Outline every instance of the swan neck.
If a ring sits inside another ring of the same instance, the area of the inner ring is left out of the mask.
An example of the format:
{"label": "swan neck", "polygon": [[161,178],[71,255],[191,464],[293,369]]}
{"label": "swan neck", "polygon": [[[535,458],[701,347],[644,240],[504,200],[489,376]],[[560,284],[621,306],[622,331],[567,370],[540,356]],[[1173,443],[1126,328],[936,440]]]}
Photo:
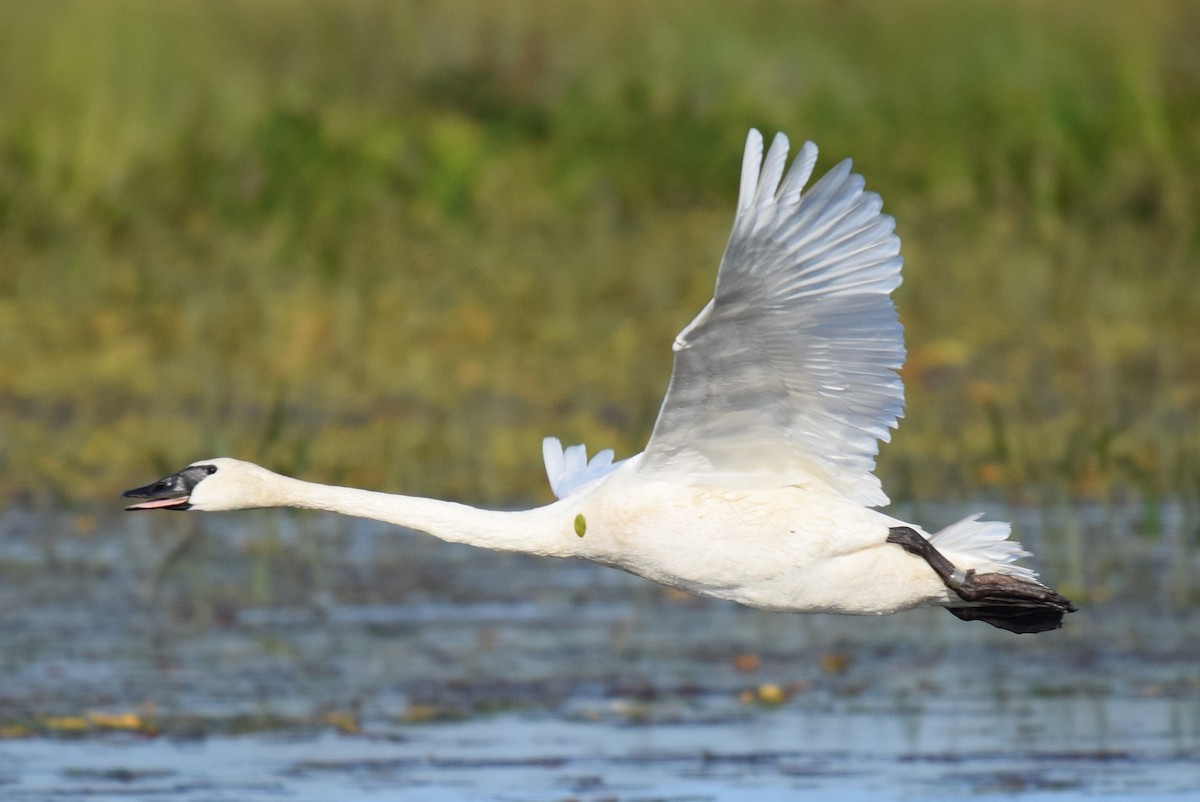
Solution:
{"label": "swan neck", "polygon": [[481,509],[454,502],[313,483],[280,476],[285,505],[327,511],[379,521],[427,533],[443,540],[491,549],[554,556],[574,556],[573,539],[570,520],[562,523],[554,505],[522,511],[497,511]]}

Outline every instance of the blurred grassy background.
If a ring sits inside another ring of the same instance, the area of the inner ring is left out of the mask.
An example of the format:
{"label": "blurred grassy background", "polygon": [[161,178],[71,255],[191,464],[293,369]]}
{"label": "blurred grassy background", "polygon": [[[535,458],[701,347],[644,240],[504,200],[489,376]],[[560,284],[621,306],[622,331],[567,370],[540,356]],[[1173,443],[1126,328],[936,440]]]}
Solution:
{"label": "blurred grassy background", "polygon": [[644,446],[669,376],[672,337],[708,299],[734,207],[742,141],[750,125],[823,145],[820,170],[849,155],[899,223],[907,279],[897,296],[911,351],[906,371],[909,417],[881,456],[880,472],[894,499],[945,499],[990,494],[1025,500],[1200,495],[1200,47],[1200,6],[1189,2],[546,2],[542,3],[28,2],[0,5],[0,497],[15,503],[112,502],[113,493],[199,458],[227,453],[321,480],[499,504],[546,499],[539,440],[545,433],[630,455]]}

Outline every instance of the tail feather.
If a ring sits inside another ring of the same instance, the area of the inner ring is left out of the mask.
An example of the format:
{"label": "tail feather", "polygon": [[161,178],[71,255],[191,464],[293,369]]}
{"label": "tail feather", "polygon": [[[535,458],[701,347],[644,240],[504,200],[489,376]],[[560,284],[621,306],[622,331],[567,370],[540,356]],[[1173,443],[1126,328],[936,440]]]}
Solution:
{"label": "tail feather", "polygon": [[1031,581],[1037,581],[1037,573],[1027,567],[1014,564],[1017,560],[1030,555],[1019,542],[1008,539],[1011,533],[1011,526],[1008,522],[996,521],[980,521],[981,514],[975,514],[943,529],[930,537],[930,542],[954,564],[963,568],[972,568],[979,572],[996,572]]}

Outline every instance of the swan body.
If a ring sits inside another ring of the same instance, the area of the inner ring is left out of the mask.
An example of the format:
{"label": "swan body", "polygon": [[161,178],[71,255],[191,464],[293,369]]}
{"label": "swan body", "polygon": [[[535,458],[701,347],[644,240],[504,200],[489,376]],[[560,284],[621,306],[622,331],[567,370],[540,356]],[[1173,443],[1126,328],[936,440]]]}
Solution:
{"label": "swan body", "polygon": [[1023,633],[1055,628],[1073,607],[1015,561],[1028,554],[1009,536],[1009,524],[969,518],[933,535],[872,508],[889,501],[873,473],[876,450],[902,414],[903,388],[897,372],[904,359],[902,332],[890,294],[900,281],[899,241],[880,201],[844,161],[806,191],[817,148],[806,142],[786,176],[787,138],[778,134],[764,160],[762,136],[752,130],[748,138],[733,232],[720,266],[714,298],[676,338],[672,380],[645,453],[615,463],[610,449],[588,460],[583,445],[563,449],[556,437],[544,440],[543,453],[555,503],[526,511],[490,511],[444,501],[317,484],[276,474],[252,463],[226,458],[203,460],[126,496],[150,499],[127,509],[225,510],[288,506],[323,510],[374,519],[479,547],[596,561],[680,589],[770,610],[883,615],[923,605],[945,606],[957,615]]}

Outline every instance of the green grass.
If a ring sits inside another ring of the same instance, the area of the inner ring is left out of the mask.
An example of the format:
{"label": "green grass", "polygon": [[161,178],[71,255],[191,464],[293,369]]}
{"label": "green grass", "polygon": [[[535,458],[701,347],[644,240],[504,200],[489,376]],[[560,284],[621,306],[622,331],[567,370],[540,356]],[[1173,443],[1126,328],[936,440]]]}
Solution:
{"label": "green grass", "polygon": [[0,6],[0,498],[29,503],[94,502],[200,457],[227,453],[324,480],[493,503],[545,498],[539,439],[547,433],[628,454],[644,446],[670,372],[670,340],[708,298],[732,215],[742,142],[749,125],[820,143],[824,168],[849,155],[899,223],[907,279],[897,296],[910,347],[907,420],[881,456],[880,471],[894,498],[1194,496],[1200,491],[1200,70],[1200,8],[1184,2],[516,3],[27,2]]}

